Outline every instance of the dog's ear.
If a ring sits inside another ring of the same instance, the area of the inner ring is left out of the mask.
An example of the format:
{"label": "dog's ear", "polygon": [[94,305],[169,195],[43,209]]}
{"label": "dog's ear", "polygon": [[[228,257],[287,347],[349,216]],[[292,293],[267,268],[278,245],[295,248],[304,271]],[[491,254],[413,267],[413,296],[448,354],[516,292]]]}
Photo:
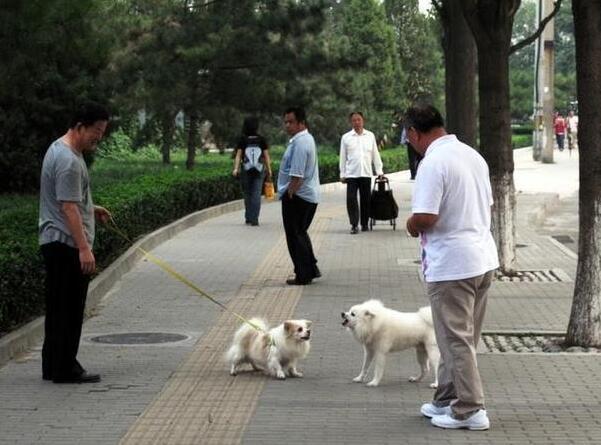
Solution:
{"label": "dog's ear", "polygon": [[369,318],[373,319],[375,316],[376,315],[368,310],[367,309],[364,313],[364,315],[368,318]]}
{"label": "dog's ear", "polygon": [[313,322],[309,320],[305,320],[306,328],[309,329],[311,328]]}
{"label": "dog's ear", "polygon": [[294,330],[295,328],[295,324],[291,321],[285,321],[284,324],[284,329],[287,335],[291,334]]}

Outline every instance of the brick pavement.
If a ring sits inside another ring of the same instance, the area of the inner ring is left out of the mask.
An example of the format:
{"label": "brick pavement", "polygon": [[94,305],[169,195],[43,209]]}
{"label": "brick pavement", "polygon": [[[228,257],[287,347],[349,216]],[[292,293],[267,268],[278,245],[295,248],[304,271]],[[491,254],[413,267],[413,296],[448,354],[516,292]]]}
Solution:
{"label": "brick pavement", "polygon": [[[597,355],[483,354],[479,356],[492,425],[488,432],[443,431],[430,426],[417,412],[421,402],[430,398],[429,380],[417,384],[406,381],[418,368],[412,351],[390,356],[382,385],[376,389],[350,382],[360,368],[361,348],[339,324],[340,310],[372,296],[400,310],[413,310],[426,303],[415,260],[418,255],[416,242],[400,230],[407,215],[411,186],[405,173],[394,175],[394,191],[401,205],[398,231],[379,223],[373,232],[349,236],[342,192],[329,186],[312,231],[324,278],[303,289],[284,287],[281,282],[291,270],[282,238],[278,204],[264,205],[261,228],[242,226],[239,211],[207,221],[181,233],[153,251],[210,292],[247,315],[266,314],[274,321],[290,315],[312,319],[316,323],[311,353],[302,366],[306,378],[278,382],[250,372],[231,378],[221,358],[236,321],[168,278],[151,263],[141,262],[120,280],[85,325],[80,357],[86,366],[103,374],[103,383],[91,385],[55,385],[41,381],[39,347],[0,369],[0,443],[19,444],[212,443],[370,443],[578,444],[596,443],[601,431],[599,392],[601,363]],[[518,249],[519,268],[560,268],[573,278],[576,260],[548,236],[575,232],[562,223],[574,209],[573,177],[560,181],[562,199],[542,228],[531,224],[530,212],[546,199],[551,188],[532,189],[526,178],[546,177],[541,168],[568,176],[574,165],[559,157],[557,165],[531,166],[524,152],[516,170],[516,188],[525,192],[518,194],[518,242],[527,246]],[[515,330],[563,331],[567,323],[573,283],[496,283],[492,290],[484,331]],[[121,346],[93,344],[87,340],[93,334],[142,331],[183,333],[191,336],[188,341],[162,346]]]}

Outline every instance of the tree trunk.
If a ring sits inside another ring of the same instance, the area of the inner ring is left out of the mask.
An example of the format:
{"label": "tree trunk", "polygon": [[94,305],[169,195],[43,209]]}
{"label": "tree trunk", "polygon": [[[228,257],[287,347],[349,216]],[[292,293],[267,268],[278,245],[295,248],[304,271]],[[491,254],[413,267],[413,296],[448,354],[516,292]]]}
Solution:
{"label": "tree trunk", "polygon": [[473,147],[476,147],[477,126],[476,121],[477,114],[476,103],[476,69],[477,51],[473,35],[464,17],[462,8],[459,0],[443,0],[440,15],[443,31],[442,43],[445,60],[445,84],[446,126],[448,131],[457,135],[458,139]]}
{"label": "tree trunk", "polygon": [[566,338],[567,345],[592,346],[601,346],[601,117],[599,113],[601,109],[601,1],[573,0],[572,4],[575,32],[578,107],[579,113],[579,127],[578,131],[580,162],[579,217],[579,253],[573,300]]}
{"label": "tree trunk", "polygon": [[493,233],[497,246],[501,272],[511,275],[515,273],[515,215],[516,211],[515,188],[513,178],[514,167],[511,140],[509,85],[509,57],[514,15],[520,5],[520,0],[461,0],[465,17],[474,35],[478,51],[478,73],[480,145],[480,151],[489,165],[493,194],[495,202],[492,215]]}
{"label": "tree trunk", "polygon": [[195,165],[196,145],[198,138],[198,126],[199,120],[198,116],[195,112],[191,112],[188,116],[188,124],[187,151],[186,168],[189,170],[193,170]]}
{"label": "tree trunk", "polygon": [[162,160],[163,164],[170,164],[170,152],[171,146],[173,142],[173,138],[175,131],[175,120],[174,116],[170,114],[163,115],[161,122],[161,146]]}
{"label": "tree trunk", "polygon": [[515,215],[516,209],[515,190],[513,178],[514,167],[511,140],[509,82],[509,38],[506,45],[480,45],[478,53],[479,77],[480,119],[480,149],[489,166],[494,199],[495,203],[493,209],[493,233],[497,246],[501,270],[508,275],[514,273],[515,263]]}

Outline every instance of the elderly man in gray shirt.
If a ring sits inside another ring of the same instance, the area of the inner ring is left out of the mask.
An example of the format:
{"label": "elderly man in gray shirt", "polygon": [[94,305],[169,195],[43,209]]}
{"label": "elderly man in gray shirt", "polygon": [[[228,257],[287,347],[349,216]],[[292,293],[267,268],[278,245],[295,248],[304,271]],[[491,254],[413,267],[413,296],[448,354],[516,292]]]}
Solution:
{"label": "elderly man in gray shirt", "polygon": [[307,130],[305,110],[299,107],[294,107],[286,110],[284,117],[284,125],[287,132],[291,137],[280,165],[278,180],[278,196],[282,203],[282,215],[288,248],[294,267],[295,277],[289,279],[285,282],[290,285],[303,285],[310,284],[313,279],[321,276],[313,250],[308,230],[315,214],[320,195],[318,161],[314,138]]}
{"label": "elderly man in gray shirt", "polygon": [[80,341],[89,277],[95,270],[95,259],[92,251],[96,217],[105,223],[110,217],[109,211],[92,203],[88,172],[83,156],[83,152],[93,152],[108,126],[109,114],[102,106],[90,102],[80,107],[74,115],[67,133],[52,143],[45,154],[41,174],[39,225],[39,240],[46,270],[45,297],[46,310],[45,325],[45,335],[42,353],[43,380],[51,380],[55,383],[89,383],[101,381],[99,375],[86,372],[76,358]]}

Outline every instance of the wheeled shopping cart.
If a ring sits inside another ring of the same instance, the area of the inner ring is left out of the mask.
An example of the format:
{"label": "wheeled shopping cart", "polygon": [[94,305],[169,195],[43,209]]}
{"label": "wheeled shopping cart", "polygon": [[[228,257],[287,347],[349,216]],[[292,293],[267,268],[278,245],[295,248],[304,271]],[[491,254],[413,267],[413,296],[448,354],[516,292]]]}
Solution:
{"label": "wheeled shopping cart", "polygon": [[370,204],[370,215],[369,226],[370,230],[373,230],[373,226],[376,225],[376,221],[388,221],[395,231],[396,229],[396,219],[398,216],[398,206],[394,198],[392,190],[390,186],[388,178],[382,177],[375,180],[371,195]]}

